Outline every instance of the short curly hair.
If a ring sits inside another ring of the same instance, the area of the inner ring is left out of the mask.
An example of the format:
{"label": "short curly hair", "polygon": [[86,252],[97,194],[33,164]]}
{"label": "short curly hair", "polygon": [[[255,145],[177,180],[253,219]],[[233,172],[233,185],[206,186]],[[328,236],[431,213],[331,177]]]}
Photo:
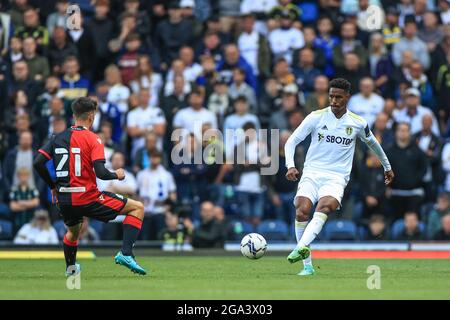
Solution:
{"label": "short curly hair", "polygon": [[331,81],[330,82],[329,87],[332,88],[336,88],[341,89],[345,91],[350,94],[351,92],[351,86],[350,82],[345,79],[341,78],[336,78]]}

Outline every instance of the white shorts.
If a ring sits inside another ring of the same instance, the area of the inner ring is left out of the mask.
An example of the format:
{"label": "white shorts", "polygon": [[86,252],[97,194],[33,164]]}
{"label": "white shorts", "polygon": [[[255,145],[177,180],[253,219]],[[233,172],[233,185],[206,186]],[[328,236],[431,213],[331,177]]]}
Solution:
{"label": "white shorts", "polygon": [[347,185],[348,181],[344,177],[327,173],[321,172],[304,172],[300,180],[298,185],[298,189],[294,201],[295,205],[295,199],[300,196],[304,197],[309,198],[314,205],[322,198],[326,196],[330,196],[336,199],[341,206],[341,202],[344,192],[344,190]]}

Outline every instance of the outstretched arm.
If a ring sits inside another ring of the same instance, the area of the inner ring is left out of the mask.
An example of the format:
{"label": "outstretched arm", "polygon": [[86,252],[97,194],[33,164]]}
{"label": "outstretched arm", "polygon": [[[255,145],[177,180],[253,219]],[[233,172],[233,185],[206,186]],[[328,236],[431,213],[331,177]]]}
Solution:
{"label": "outstretched arm", "polygon": [[313,130],[316,119],[314,115],[310,114],[303,121],[300,125],[292,134],[287,141],[284,148],[286,161],[286,166],[288,169],[286,176],[287,179],[291,181],[295,181],[298,179],[299,171],[295,167],[295,156],[296,146],[306,138]]}
{"label": "outstretched arm", "polygon": [[384,151],[379,143],[375,137],[372,133],[366,125],[362,139],[367,145],[374,153],[380,161],[384,169],[385,175],[385,184],[388,185],[393,181],[394,175],[389,161]]}

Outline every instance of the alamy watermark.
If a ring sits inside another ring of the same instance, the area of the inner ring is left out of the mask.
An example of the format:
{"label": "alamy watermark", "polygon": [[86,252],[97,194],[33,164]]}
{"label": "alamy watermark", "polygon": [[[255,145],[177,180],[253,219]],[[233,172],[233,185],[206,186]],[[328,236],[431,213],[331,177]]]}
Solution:
{"label": "alamy watermark", "polygon": [[370,274],[370,275],[367,279],[366,284],[368,289],[371,290],[377,289],[377,290],[381,289],[381,270],[379,266],[375,265],[369,265],[367,268],[366,273]]}
{"label": "alamy watermark", "polygon": [[69,290],[80,290],[81,288],[81,274],[75,265],[74,265],[67,267],[67,272],[72,275],[68,276],[66,280],[66,288]]}
{"label": "alamy watermark", "polygon": [[81,11],[80,7],[78,5],[74,4],[69,6],[66,11],[67,18],[66,23],[66,28],[69,30],[80,30],[82,26],[80,25],[82,24]]}

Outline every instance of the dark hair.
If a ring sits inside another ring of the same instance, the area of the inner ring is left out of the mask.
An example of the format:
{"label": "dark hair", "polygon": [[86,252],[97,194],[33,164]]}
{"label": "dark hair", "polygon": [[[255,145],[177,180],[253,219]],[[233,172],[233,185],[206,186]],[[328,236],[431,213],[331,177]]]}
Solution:
{"label": "dark hair", "polygon": [[256,130],[256,127],[254,123],[252,122],[247,122],[242,126],[244,127],[242,127],[244,131],[246,131],[250,129],[252,129]]}
{"label": "dark hair", "polygon": [[97,105],[96,101],[86,97],[82,97],[77,99],[73,102],[71,106],[73,114],[76,118],[82,119],[86,119],[88,113],[92,112],[97,110]]}
{"label": "dark hair", "polygon": [[350,82],[342,78],[336,78],[329,82],[329,88],[334,88],[341,89],[345,91],[350,94],[351,92],[351,86]]}
{"label": "dark hair", "polygon": [[163,155],[161,151],[157,150],[153,150],[152,152],[151,150],[150,157],[153,158],[161,158],[162,160],[163,156]]}

